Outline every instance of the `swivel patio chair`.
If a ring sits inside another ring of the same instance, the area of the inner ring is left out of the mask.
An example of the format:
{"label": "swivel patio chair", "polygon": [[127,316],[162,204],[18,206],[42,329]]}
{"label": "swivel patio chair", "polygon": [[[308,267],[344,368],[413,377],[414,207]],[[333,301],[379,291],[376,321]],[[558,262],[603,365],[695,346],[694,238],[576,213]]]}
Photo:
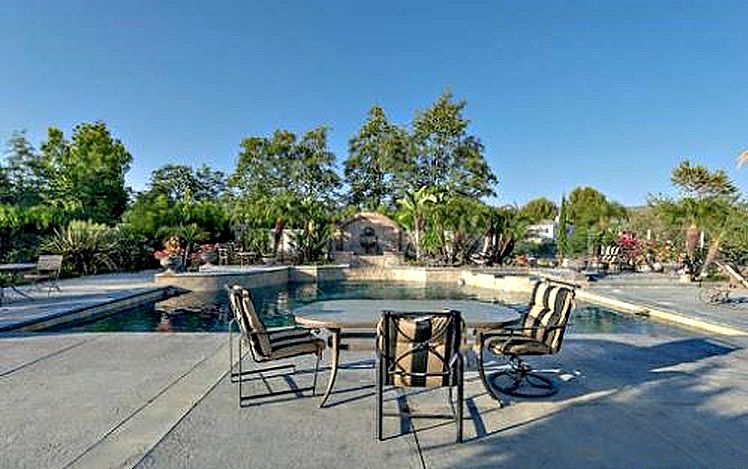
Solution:
{"label": "swivel patio chair", "polygon": [[[272,328],[265,328],[254,308],[250,291],[239,286],[227,287],[230,307],[234,317],[229,323],[229,374],[232,381],[238,383],[239,406],[243,407],[245,402],[249,403],[253,400],[278,395],[311,391],[312,396],[316,395],[316,387],[319,365],[325,346],[325,342],[313,334],[310,330],[296,326]],[[277,391],[270,390],[266,393],[244,396],[241,384],[245,381],[283,377],[296,372],[295,364],[291,363],[253,369],[246,371],[241,368],[244,356],[243,344],[249,348],[249,354],[256,363],[261,363],[292,358],[305,355],[316,355],[316,361],[312,385],[304,388],[293,387],[289,390]],[[241,334],[239,345],[238,372],[234,372],[233,345],[233,335],[232,328],[234,323],[238,324]],[[265,376],[261,373],[291,369],[291,373],[284,373]]]}
{"label": "swivel patio chair", "polygon": [[[460,348],[463,327],[460,312],[456,311],[421,313],[409,313],[385,311],[377,327],[377,383],[376,428],[377,438],[383,441],[383,403],[384,386],[407,387],[449,387],[449,402],[457,429],[456,441],[461,444],[463,429],[463,381],[464,363]],[[456,403],[453,403],[453,387],[457,388]]]}
{"label": "swivel patio chair", "polygon": [[[557,393],[557,386],[553,381],[533,370],[521,357],[526,356],[538,356],[555,354],[560,350],[566,328],[574,302],[575,293],[574,286],[546,280],[535,284],[533,289],[528,311],[518,323],[521,327],[517,328],[510,327],[488,332],[479,332],[477,336],[479,373],[483,384],[490,395],[502,405],[503,403],[497,392],[514,396],[529,397],[546,397]],[[508,358],[508,367],[494,373],[487,377],[484,360],[485,351]],[[510,381],[508,385],[495,384],[501,379]]]}

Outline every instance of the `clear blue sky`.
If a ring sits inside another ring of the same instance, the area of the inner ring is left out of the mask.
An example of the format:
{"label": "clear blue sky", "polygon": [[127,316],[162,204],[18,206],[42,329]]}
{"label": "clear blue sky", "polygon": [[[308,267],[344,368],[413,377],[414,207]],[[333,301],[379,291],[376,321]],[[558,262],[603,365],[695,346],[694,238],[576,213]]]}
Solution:
{"label": "clear blue sky", "polygon": [[748,145],[748,1],[622,1],[492,1],[478,2],[313,0],[252,2],[196,1],[4,0],[0,11],[0,138],[6,139],[14,129],[27,129],[36,145],[51,124],[68,131],[77,122],[104,119],[135,157],[128,182],[141,189],[153,169],[168,162],[207,163],[226,171],[233,169],[240,139],[282,127],[298,131],[322,124],[332,127],[331,146],[342,162],[349,137],[360,125],[370,104],[380,103],[396,123],[408,123],[415,109],[426,107],[446,86],[466,101],[472,131],[483,139],[490,164],[500,178],[499,201],[521,203],[540,194],[555,198],[577,185],[592,185],[627,205],[643,203],[648,193],[668,190],[669,170],[683,157],[726,169],[745,191],[748,187],[748,170],[735,171],[735,155]]}

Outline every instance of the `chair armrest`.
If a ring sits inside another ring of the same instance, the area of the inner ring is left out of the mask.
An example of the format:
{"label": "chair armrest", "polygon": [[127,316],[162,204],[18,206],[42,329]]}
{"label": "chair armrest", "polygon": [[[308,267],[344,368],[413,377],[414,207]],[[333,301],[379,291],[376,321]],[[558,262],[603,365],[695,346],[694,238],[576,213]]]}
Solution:
{"label": "chair armrest", "polygon": [[506,328],[493,331],[483,332],[478,334],[478,339],[481,349],[486,340],[498,337],[515,337],[525,332],[550,331],[558,329],[562,329],[566,327],[564,324],[563,326],[557,325],[546,327],[542,326],[538,327],[514,328]]}

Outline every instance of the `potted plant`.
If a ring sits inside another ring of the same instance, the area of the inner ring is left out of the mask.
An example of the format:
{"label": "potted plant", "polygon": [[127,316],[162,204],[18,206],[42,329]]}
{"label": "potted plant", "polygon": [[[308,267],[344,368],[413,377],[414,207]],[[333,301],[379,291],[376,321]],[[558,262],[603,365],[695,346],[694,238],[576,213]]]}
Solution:
{"label": "potted plant", "polygon": [[204,263],[205,265],[210,266],[214,265],[218,260],[217,245],[213,244],[202,244],[199,249],[200,258]]}
{"label": "potted plant", "polygon": [[181,268],[182,262],[183,249],[181,247],[178,237],[173,236],[164,241],[164,249],[154,252],[154,257],[158,259],[162,267],[169,273],[173,273]]}

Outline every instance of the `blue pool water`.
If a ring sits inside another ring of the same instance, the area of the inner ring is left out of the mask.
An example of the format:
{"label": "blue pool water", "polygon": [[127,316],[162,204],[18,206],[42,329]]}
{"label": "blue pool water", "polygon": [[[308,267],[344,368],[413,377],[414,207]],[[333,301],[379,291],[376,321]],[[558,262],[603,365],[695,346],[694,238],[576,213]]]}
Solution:
{"label": "blue pool water", "polygon": [[[460,299],[496,302],[516,307],[520,310],[524,309],[525,296],[510,297],[494,292],[451,285],[418,285],[388,282],[327,282],[323,283],[302,283],[279,286],[256,288],[252,290],[255,306],[268,326],[287,324],[287,320],[277,314],[314,301],[338,299]],[[226,292],[192,293],[179,296],[157,303],[148,304],[83,323],[62,326],[56,330],[68,332],[222,332],[226,330],[229,318]],[[570,321],[570,331],[580,333],[626,333],[654,335],[659,334],[674,334],[673,329],[646,319],[617,313],[590,305],[578,305]]]}

